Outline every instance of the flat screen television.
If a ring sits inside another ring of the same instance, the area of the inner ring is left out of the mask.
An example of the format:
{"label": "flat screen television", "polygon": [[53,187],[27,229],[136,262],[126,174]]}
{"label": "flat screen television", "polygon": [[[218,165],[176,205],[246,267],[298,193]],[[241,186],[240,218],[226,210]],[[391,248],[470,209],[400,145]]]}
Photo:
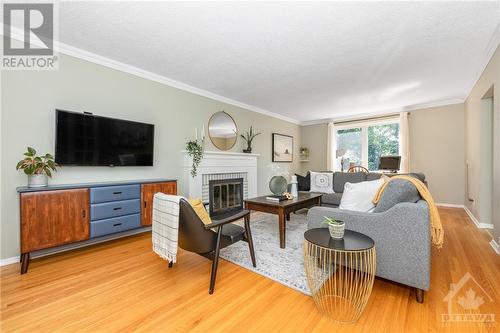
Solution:
{"label": "flat screen television", "polygon": [[153,166],[154,139],[154,125],[145,123],[131,121],[98,116],[87,113],[82,113],[60,110],[56,110],[56,125],[55,158],[56,163],[63,165],[88,166]]}

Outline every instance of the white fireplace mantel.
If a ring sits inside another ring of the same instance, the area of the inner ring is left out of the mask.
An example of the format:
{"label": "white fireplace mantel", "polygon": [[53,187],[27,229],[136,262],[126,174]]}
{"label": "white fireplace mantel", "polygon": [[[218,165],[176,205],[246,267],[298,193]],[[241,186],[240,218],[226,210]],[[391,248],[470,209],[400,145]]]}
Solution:
{"label": "white fireplace mantel", "polygon": [[197,175],[193,178],[191,175],[192,160],[187,151],[183,151],[184,157],[183,170],[184,168],[184,181],[185,187],[184,192],[186,196],[193,198],[202,198],[203,183],[202,182],[203,175],[212,174],[246,173],[248,184],[248,197],[257,197],[257,163],[259,154],[252,154],[233,152],[205,151],[201,162],[197,170]]}

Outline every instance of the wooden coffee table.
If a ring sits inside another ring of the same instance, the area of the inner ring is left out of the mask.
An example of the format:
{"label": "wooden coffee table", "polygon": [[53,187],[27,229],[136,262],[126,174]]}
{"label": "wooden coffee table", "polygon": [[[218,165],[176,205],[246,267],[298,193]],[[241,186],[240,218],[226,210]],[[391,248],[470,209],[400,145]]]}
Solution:
{"label": "wooden coffee table", "polygon": [[266,196],[257,197],[244,200],[245,205],[245,209],[269,213],[278,215],[279,227],[280,248],[285,248],[285,238],[286,220],[289,220],[291,213],[303,208],[309,208],[321,204],[321,200],[322,194],[314,193],[299,193],[298,196],[292,199],[279,202],[272,201],[266,199]]}

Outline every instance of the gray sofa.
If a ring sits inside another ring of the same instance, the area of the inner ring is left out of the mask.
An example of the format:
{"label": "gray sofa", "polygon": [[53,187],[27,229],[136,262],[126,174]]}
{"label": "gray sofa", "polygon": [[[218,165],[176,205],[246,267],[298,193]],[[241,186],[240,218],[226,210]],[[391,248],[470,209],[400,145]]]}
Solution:
{"label": "gray sofa", "polygon": [[[380,173],[372,173],[356,172],[352,173],[342,172],[335,172],[333,175],[333,189],[335,193],[327,194],[323,194],[321,206],[334,207],[338,207],[340,203],[343,194],[344,186],[346,182],[357,183],[365,181],[369,181],[378,179],[383,175]],[[420,180],[425,183],[425,175],[421,173],[412,173],[408,174]],[[397,174],[388,173],[384,175],[391,177]],[[299,191],[305,189],[299,188]]]}
{"label": "gray sofa", "polygon": [[[423,302],[423,290],[429,290],[430,282],[431,251],[430,228],[428,208],[427,203],[419,197],[418,193],[412,184],[403,180],[398,180],[390,183],[384,192],[374,212],[369,213],[352,211],[329,207],[315,207],[310,209],[307,216],[308,224],[308,229],[327,226],[323,222],[325,216],[344,221],[347,229],[357,231],[367,235],[374,239],[377,253],[377,276],[415,288],[417,301]],[[338,201],[330,201],[336,206]]]}

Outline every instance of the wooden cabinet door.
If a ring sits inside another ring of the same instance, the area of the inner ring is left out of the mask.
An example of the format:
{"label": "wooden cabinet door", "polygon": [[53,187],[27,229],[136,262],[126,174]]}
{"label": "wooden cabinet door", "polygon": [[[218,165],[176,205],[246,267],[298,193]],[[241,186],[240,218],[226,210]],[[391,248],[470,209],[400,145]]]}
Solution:
{"label": "wooden cabinet door", "polygon": [[141,210],[141,224],[144,226],[148,226],[152,224],[152,215],[153,197],[155,193],[161,192],[167,194],[177,194],[177,186],[176,182],[164,182],[160,183],[141,184],[141,201],[142,205]]}
{"label": "wooden cabinet door", "polygon": [[25,253],[37,250],[88,239],[89,237],[89,189],[79,189],[46,191],[23,193],[20,196],[21,210],[21,252]]}

